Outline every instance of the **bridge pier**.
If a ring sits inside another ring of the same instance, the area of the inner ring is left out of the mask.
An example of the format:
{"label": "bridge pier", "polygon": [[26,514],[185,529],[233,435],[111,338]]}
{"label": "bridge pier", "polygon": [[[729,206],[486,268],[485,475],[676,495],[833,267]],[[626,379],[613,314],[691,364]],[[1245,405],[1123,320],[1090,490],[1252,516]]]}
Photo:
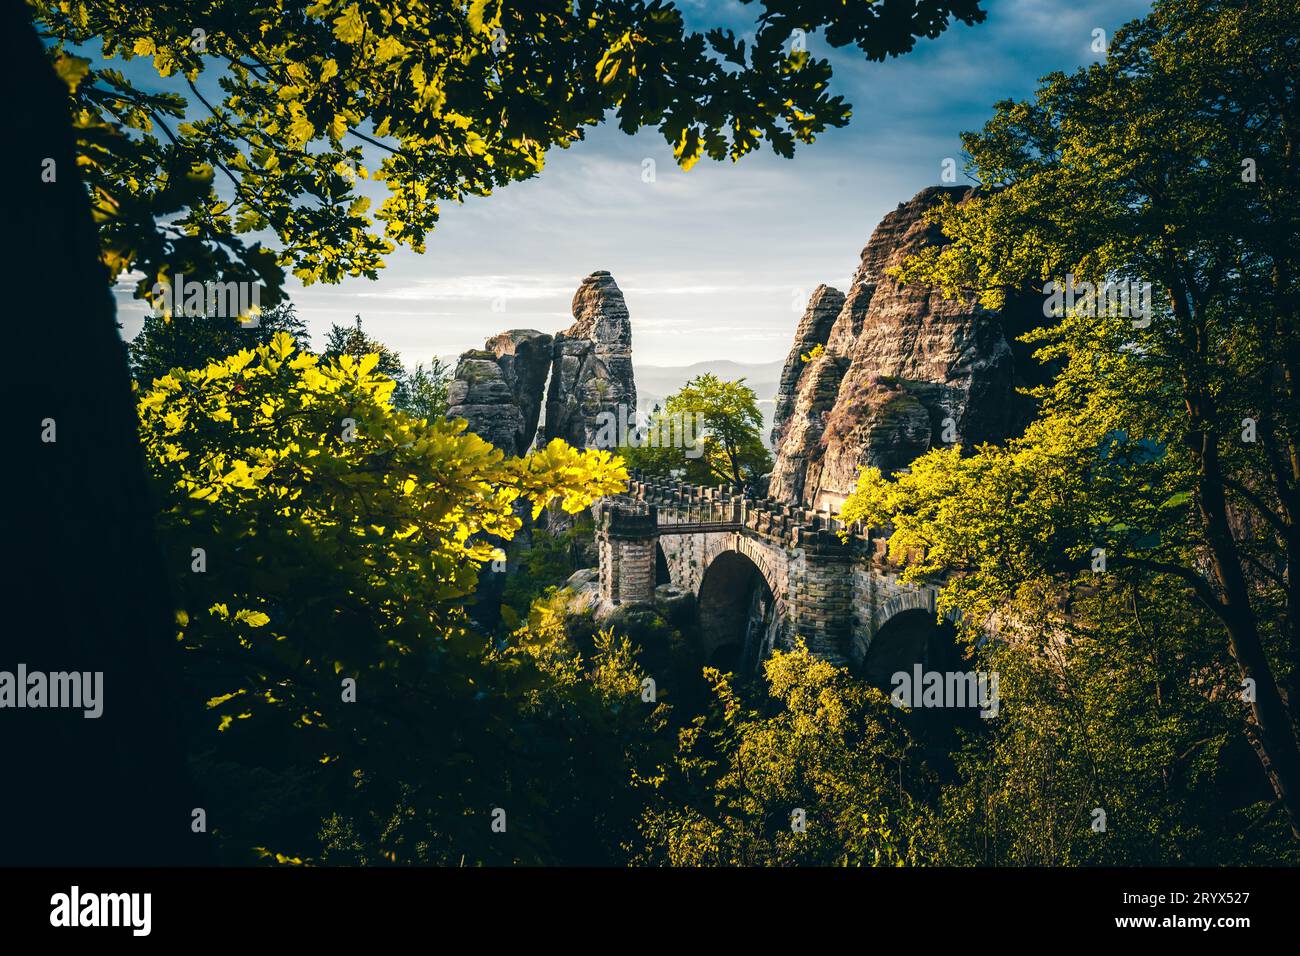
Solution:
{"label": "bridge pier", "polygon": [[795,552],[790,574],[793,634],[804,640],[811,653],[837,664],[845,664],[850,658],[854,600],[851,550],[832,532],[824,529],[799,528],[794,535]]}
{"label": "bridge pier", "polygon": [[656,583],[656,549],[658,537],[658,510],[652,505],[633,510],[617,505],[602,509],[596,535],[599,558],[601,598],[610,606],[653,602]]}

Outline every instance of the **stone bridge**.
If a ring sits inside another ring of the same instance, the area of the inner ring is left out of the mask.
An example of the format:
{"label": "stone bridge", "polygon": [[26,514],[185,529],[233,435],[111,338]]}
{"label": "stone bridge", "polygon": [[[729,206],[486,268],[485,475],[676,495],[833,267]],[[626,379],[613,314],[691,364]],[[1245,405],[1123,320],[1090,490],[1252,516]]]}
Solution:
{"label": "stone bridge", "polygon": [[714,488],[648,478],[634,471],[626,493],[606,499],[599,508],[597,528],[601,599],[610,606],[653,602],[657,586],[668,584],[696,595],[702,648],[710,662],[735,670],[751,672],[774,647],[788,648],[801,638],[813,653],[837,663],[847,663],[882,686],[899,666],[930,662],[946,631],[936,618],[937,584],[905,584],[899,580],[901,569],[886,560],[884,531],[856,529],[842,541],[843,524],[832,515],[747,496],[735,487]]}

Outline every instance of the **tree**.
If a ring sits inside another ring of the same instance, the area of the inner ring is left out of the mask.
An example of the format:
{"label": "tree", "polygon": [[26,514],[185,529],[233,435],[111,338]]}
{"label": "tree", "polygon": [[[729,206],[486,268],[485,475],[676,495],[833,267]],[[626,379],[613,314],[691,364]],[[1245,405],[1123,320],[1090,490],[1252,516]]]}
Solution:
{"label": "tree", "polygon": [[[763,421],[755,392],[741,380],[725,381],[710,372],[689,381],[675,394],[667,398],[662,410],[656,408],[648,423],[648,432],[656,437],[656,443],[625,449],[625,456],[630,465],[652,474],[679,477],[698,484],[730,483],[752,486],[772,468],[772,457],[760,438]],[[683,441],[676,441],[677,434],[685,437]]]}
{"label": "tree", "polygon": [[[490,753],[475,775],[483,794],[504,810],[508,804],[507,833],[527,832],[524,842],[488,835],[487,813],[465,813],[449,819],[441,807],[423,802],[419,790],[408,785],[395,789],[378,775],[358,783],[357,792],[366,796],[330,814],[320,832],[322,863],[352,865],[407,863],[462,865],[472,862],[613,866],[625,862],[624,843],[634,838],[640,807],[627,785],[641,765],[652,765],[667,750],[659,732],[667,705],[642,701],[641,689],[645,674],[630,643],[606,630],[597,633],[591,653],[583,655],[565,636],[563,622],[540,605],[505,647],[488,655],[480,679],[490,679],[496,701],[480,703],[469,719],[491,718],[512,731],[496,743],[509,757],[509,775],[496,776],[502,757]],[[456,837],[455,853],[446,852],[446,836]],[[380,796],[387,789],[398,790],[393,796]]]}
{"label": "tree", "polygon": [[[516,740],[528,674],[515,678],[485,664],[492,643],[474,632],[465,610],[481,568],[523,525],[515,504],[530,503],[534,517],[553,501],[572,514],[626,485],[626,470],[606,451],[578,452],[558,440],[523,459],[508,458],[456,422],[416,420],[391,406],[394,382],[378,372],[378,355],[320,360],[281,332],[268,344],[192,370],[176,370],[159,378],[138,404],[150,475],[162,506],[158,525],[172,574],[174,629],[187,662],[187,692],[196,705],[180,712],[226,859],[246,860],[258,846],[276,860],[313,859],[321,820],[334,813],[362,818],[405,802],[437,826],[423,838],[433,859],[446,863],[471,850],[493,860],[489,826],[466,815],[488,810],[514,792],[510,773],[521,773]],[[419,860],[412,846],[388,847],[398,860]],[[522,815],[530,800],[525,786],[510,807]]]}
{"label": "tree", "polygon": [[281,331],[288,333],[297,345],[305,347],[309,342],[308,331],[290,303],[284,303],[261,312],[256,325],[243,325],[235,318],[175,315],[168,317],[152,314],[147,315],[142,329],[130,343],[129,352],[133,378],[144,387],[173,368],[195,369],[206,366],[210,361],[223,358],[241,350],[267,344]]}
{"label": "tree", "polygon": [[394,398],[396,406],[413,416],[431,420],[445,416],[448,409],[448,389],[454,376],[453,369],[438,357],[434,356],[428,365],[419,363],[408,373]]}
{"label": "tree", "polygon": [[325,346],[321,353],[322,358],[334,359],[346,354],[359,359],[371,354],[378,355],[376,368],[380,373],[398,381],[406,374],[400,355],[364,333],[361,316],[357,315],[355,319],[355,325],[350,327],[333,324],[327,334]]}
{"label": "tree", "polygon": [[1063,592],[1039,579],[1027,582],[1003,640],[986,641],[977,649],[971,666],[998,677],[999,710],[954,755],[959,779],[945,788],[940,811],[942,858],[947,865],[1275,865],[1293,863],[1300,853],[1264,776],[1241,734],[1240,699],[1233,691],[1232,662],[1221,642],[1207,639],[1215,628],[1209,614],[1170,579],[1130,580],[1108,573],[1069,593],[1069,614],[1062,613]]}
{"label": "tree", "polygon": [[[12,139],[0,154],[0,171],[12,186],[0,232],[29,288],[58,296],[59,309],[15,326],[14,359],[0,381],[0,394],[16,428],[0,484],[7,506],[0,515],[5,542],[21,559],[2,577],[5,659],[39,672],[77,671],[102,674],[103,712],[91,721],[75,711],[5,710],[5,756],[28,783],[4,788],[0,839],[6,864],[51,866],[192,864],[205,860],[206,844],[189,829],[196,801],[172,718],[178,673],[163,560],[151,533],[151,507],[136,430],[127,365],[85,189],[78,175],[65,83],[52,71],[23,4],[7,3],[0,10],[0,82],[10,106],[5,122]],[[57,357],[57,375],[37,356]]]}
{"label": "tree", "polygon": [[373,353],[379,356],[377,368],[379,372],[392,378],[396,384],[392,400],[396,407],[414,416],[429,419],[442,417],[448,408],[447,392],[453,376],[452,371],[442,360],[435,356],[427,368],[421,363],[411,372],[407,372],[399,354],[363,332],[361,315],[357,315],[354,326],[331,325],[322,354],[323,358],[335,358],[345,354],[360,358]]}
{"label": "tree", "polygon": [[777,652],[763,664],[772,700],[758,709],[740,698],[727,677],[710,667],[704,672],[714,689],[711,711],[680,731],[678,753],[659,776],[645,780],[657,794],[643,815],[637,861],[678,866],[829,865],[896,865],[926,861],[924,796],[933,789],[933,778],[916,758],[897,713],[880,692],[853,678],[845,669],[815,658],[803,646],[792,652]]}
{"label": "tree", "polygon": [[[1286,698],[1300,700],[1300,577],[1287,571],[1300,565],[1300,326],[1297,316],[1300,234],[1295,37],[1300,23],[1294,3],[1233,0],[1162,0],[1149,16],[1117,32],[1105,62],[1071,75],[1051,74],[1032,102],[1003,102],[982,132],[964,136],[972,172],[987,188],[969,202],[941,207],[936,217],[952,244],[926,252],[903,271],[904,279],[927,281],[995,307],[1010,293],[1047,280],[1138,290],[1119,303],[1084,297],[1039,336],[1042,357],[1064,366],[1054,385],[1039,392],[1044,412],[1022,441],[962,458],[955,452],[933,452],[892,485],[869,473],[843,511],[846,519],[894,523],[893,548],[926,554],[917,567],[926,572],[958,571],[949,599],[982,621],[1025,582],[1049,577],[1059,586],[1082,586],[1098,568],[1136,582],[1173,581],[1213,615],[1220,644],[1233,658],[1241,721],[1296,836],[1300,836],[1300,744]],[[1130,308],[1148,281],[1155,292],[1139,312]]]}
{"label": "tree", "polygon": [[529,530],[527,540],[511,561],[501,594],[501,614],[506,625],[513,630],[525,618],[536,600],[557,590],[579,569],[597,564],[598,557],[592,553],[594,542],[594,523],[590,515],[576,515],[568,525],[555,528],[542,521]]}
{"label": "tree", "polygon": [[[93,192],[109,279],[131,269],[141,273],[140,295],[169,275],[262,282],[268,306],[280,295],[286,265],[306,283],[374,275],[398,243],[420,252],[445,200],[461,201],[538,174],[550,147],[566,147],[614,112],[623,131],[659,127],[677,162],[687,168],[703,156],[736,160],[767,142],[783,157],[827,128],[847,125],[850,105],[829,93],[830,64],[807,53],[803,37],[822,28],[830,47],[854,45],[874,60],[909,52],[918,37],[937,37],[954,18],[969,25],[985,19],[977,0],[927,0],[906,6],[765,0],[751,45],[722,28],[690,33],[675,6],[638,0],[427,3],[423,0],[324,0],[308,5],[291,0],[150,0],[127,9],[109,0],[37,0],[33,12],[63,74],[75,80],[79,160]],[[150,57],[167,92],[146,91],[117,70],[96,66],[66,49],[94,43],[106,58]],[[375,214],[357,183],[370,179],[383,182],[389,194]],[[280,242],[276,251],[246,237],[268,232]]]}

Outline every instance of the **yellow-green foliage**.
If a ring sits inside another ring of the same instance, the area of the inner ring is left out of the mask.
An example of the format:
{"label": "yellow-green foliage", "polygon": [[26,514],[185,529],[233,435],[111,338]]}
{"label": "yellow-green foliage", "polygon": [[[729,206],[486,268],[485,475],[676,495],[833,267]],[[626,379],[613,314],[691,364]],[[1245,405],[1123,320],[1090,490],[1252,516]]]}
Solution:
{"label": "yellow-green foliage", "polygon": [[[889,865],[922,862],[921,834],[926,814],[913,795],[925,786],[925,772],[916,766],[896,711],[881,694],[833,664],[816,659],[802,645],[794,652],[777,652],[764,665],[771,701],[761,711],[746,704],[728,677],[713,669],[705,670],[716,695],[712,710],[680,731],[677,759],[652,784],[666,794],[645,813],[635,858],[642,862],[676,865]],[[807,826],[800,832],[791,816],[802,809]]]}
{"label": "yellow-green foliage", "polygon": [[[1123,345],[1133,331],[1127,321],[1070,315],[1031,337],[1061,370],[1050,387],[1039,390],[1040,414],[1023,436],[998,447],[932,450],[892,479],[868,467],[840,512],[844,520],[891,531],[890,556],[906,563],[904,579],[946,575],[940,608],[959,610],[969,638],[993,626],[1001,639],[979,647],[976,667],[1000,674],[1001,713],[956,758],[960,779],[945,789],[941,814],[946,862],[1038,865],[1165,862],[1286,861],[1295,854],[1282,817],[1265,802],[1238,806],[1242,787],[1259,800],[1268,790],[1241,735],[1242,702],[1224,689],[1238,686],[1235,664],[1224,645],[1221,625],[1188,587],[1188,569],[1199,567],[1202,541],[1193,504],[1196,477],[1180,438],[1180,402],[1158,339],[1150,337],[1142,350]],[[1107,813],[1108,833],[1093,832],[1093,810]]]}
{"label": "yellow-green foliage", "polygon": [[[113,276],[137,271],[140,293],[177,272],[259,282],[278,300],[286,267],[305,283],[375,275],[399,244],[421,253],[445,202],[480,196],[541,173],[548,149],[567,147],[616,112],[621,130],[658,127],[679,166],[688,169],[703,156],[736,161],[767,142],[782,157],[850,119],[849,104],[828,94],[830,61],[785,48],[790,28],[783,18],[757,17],[750,47],[718,28],[695,32],[674,5],[617,0],[570,13],[569,4],[407,0],[225,0],[205,32],[166,3],[93,0],[34,0],[31,12],[75,101],[79,169],[91,188],[104,261]],[[806,0],[798,23],[809,31],[832,28],[873,58],[910,51],[917,36],[936,36],[950,18],[881,18],[869,6]],[[381,183],[385,198],[374,210],[366,179]],[[971,4],[957,4],[968,24],[984,18]],[[129,72],[111,67],[135,59]]]}
{"label": "yellow-green foliage", "polygon": [[[463,421],[429,423],[403,415],[390,404],[393,382],[375,371],[377,355],[323,363],[283,334],[268,345],[192,371],[177,370],[157,380],[139,402],[141,429],[153,473],[173,498],[165,516],[204,515],[220,523],[257,512],[288,537],[313,540],[362,582],[393,591],[377,608],[387,624],[402,630],[442,621],[449,611],[440,604],[470,595],[480,566],[493,557],[496,545],[484,535],[508,539],[522,526],[514,504],[525,497],[535,516],[552,500],[571,513],[626,485],[625,469],[606,451],[579,452],[559,441],[524,459],[509,458],[466,429]],[[273,529],[249,520],[244,529],[251,540]],[[255,609],[259,595],[238,595]],[[223,536],[219,545],[228,549],[240,542]],[[194,534],[194,546],[202,546],[204,535]]]}
{"label": "yellow-green foliage", "polygon": [[[298,777],[310,766],[333,767],[346,782],[400,773],[428,808],[443,805],[442,827],[470,810],[480,786],[506,774],[494,761],[509,759],[502,741],[520,696],[507,689],[500,698],[483,697],[485,641],[474,634],[462,605],[496,546],[484,534],[507,540],[521,527],[516,505],[527,500],[535,514],[552,501],[573,512],[626,485],[625,469],[605,451],[579,452],[559,441],[524,459],[509,458],[456,422],[414,420],[391,406],[392,381],[376,373],[376,355],[322,362],[281,335],[268,345],[195,370],[175,370],[155,381],[139,402],[141,432],[161,507],[160,530],[175,585],[177,635],[188,655],[196,695],[207,702],[208,716],[194,718],[196,738],[215,732],[222,758]],[[293,856],[310,856],[310,842],[270,847]],[[343,700],[343,679],[356,680],[355,703]],[[447,768],[475,765],[478,779]],[[192,549],[203,549],[203,571]],[[340,800],[321,807],[337,812]]]}

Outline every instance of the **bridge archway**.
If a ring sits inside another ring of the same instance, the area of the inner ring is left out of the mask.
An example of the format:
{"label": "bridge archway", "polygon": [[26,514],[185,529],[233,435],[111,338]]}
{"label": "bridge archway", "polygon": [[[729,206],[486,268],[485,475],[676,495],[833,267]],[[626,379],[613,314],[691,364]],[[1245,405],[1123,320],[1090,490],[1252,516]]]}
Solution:
{"label": "bridge archway", "polygon": [[753,672],[770,646],[773,629],[778,625],[778,613],[773,588],[755,562],[739,551],[729,550],[717,555],[704,571],[698,595],[700,642],[706,664],[741,675]]}
{"label": "bridge archway", "polygon": [[867,649],[862,666],[863,678],[887,693],[893,688],[892,677],[897,671],[911,673],[915,664],[921,664],[923,671],[944,671],[956,669],[960,663],[955,629],[949,620],[937,621],[933,609],[923,606],[912,606],[891,615],[877,629]]}
{"label": "bridge archway", "polygon": [[666,555],[661,542],[656,541],[655,550],[655,585],[672,584],[671,574]]}
{"label": "bridge archway", "polygon": [[[918,664],[923,674],[967,672],[970,668],[963,658],[956,637],[956,628],[949,619],[936,620],[935,611],[924,600],[907,602],[913,605],[886,618],[869,644],[862,666],[862,677],[869,683],[891,696],[896,688],[907,686],[916,694],[915,669]],[[972,728],[980,723],[978,711],[971,707],[917,707],[913,706],[906,719],[911,733],[922,748],[927,760],[944,780],[954,780],[956,772],[951,756],[959,744],[958,727]],[[908,683],[904,685],[894,682],[893,675],[900,672],[910,675]]]}

